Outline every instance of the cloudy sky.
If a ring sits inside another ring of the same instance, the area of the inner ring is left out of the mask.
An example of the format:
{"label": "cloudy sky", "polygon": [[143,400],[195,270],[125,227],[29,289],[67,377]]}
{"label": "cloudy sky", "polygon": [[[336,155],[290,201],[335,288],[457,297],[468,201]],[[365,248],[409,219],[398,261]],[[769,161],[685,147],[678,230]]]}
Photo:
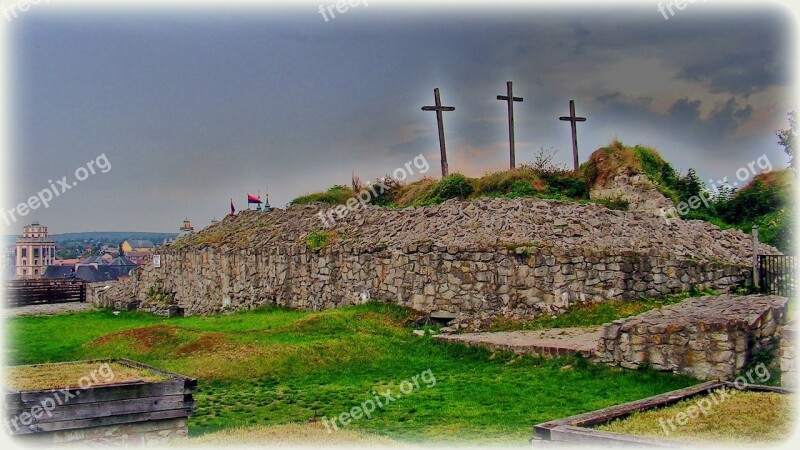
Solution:
{"label": "cloudy sky", "polygon": [[228,213],[231,196],[238,210],[246,207],[245,194],[269,191],[272,205],[282,207],[296,196],[349,182],[352,171],[364,179],[388,174],[422,152],[431,163],[431,176],[439,177],[436,116],[419,108],[433,102],[433,88],[440,87],[443,102],[457,109],[444,115],[450,170],[474,176],[508,166],[506,105],[496,99],[510,79],[523,102],[515,105],[518,162],[530,161],[541,147],[556,149],[558,162],[571,166],[569,125],[559,121],[572,98],[588,121],[578,125],[581,160],[613,139],[654,146],[681,171],[694,167],[704,179],[735,178],[736,170],[765,154],[776,168],[786,165],[786,157],[776,143],[775,130],[786,126],[786,113],[794,107],[794,28],[790,11],[780,6],[745,7],[710,1],[692,3],[666,20],[653,1],[592,6],[561,3],[557,6],[451,5],[403,7],[373,0],[324,20],[317,2],[286,6],[223,8],[64,9],[54,1],[0,19],[7,33],[7,127],[11,132],[6,149],[4,212],[64,177],[73,184],[77,169],[104,154],[112,169],[96,173],[9,226],[0,218],[1,234],[17,234],[22,224],[37,220],[57,231],[176,231],[185,216],[199,228]]}

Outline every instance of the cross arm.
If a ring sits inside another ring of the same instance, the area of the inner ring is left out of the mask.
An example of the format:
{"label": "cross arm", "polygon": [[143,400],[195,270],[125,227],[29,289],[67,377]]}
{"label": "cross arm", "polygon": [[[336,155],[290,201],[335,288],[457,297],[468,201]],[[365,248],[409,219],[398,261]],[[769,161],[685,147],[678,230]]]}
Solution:
{"label": "cross arm", "polygon": [[[497,100],[509,101],[509,97],[507,96],[498,95],[497,98]],[[513,97],[513,101],[519,102],[523,102],[523,98],[521,97]]]}
{"label": "cross arm", "polygon": [[440,106],[442,107],[430,106],[425,106],[421,108],[424,111],[454,111],[456,107]]}

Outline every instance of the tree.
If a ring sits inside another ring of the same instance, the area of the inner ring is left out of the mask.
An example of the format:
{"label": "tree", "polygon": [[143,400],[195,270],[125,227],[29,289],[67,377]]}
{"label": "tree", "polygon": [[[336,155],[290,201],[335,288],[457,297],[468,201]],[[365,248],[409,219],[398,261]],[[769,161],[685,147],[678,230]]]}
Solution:
{"label": "tree", "polygon": [[789,125],[789,129],[779,130],[776,133],[779,138],[779,145],[783,146],[785,152],[789,157],[789,167],[793,169],[795,168],[795,163],[794,156],[797,133],[795,126],[795,120],[798,112],[794,110],[788,113]]}
{"label": "tree", "polygon": [[699,197],[704,188],[701,180],[694,169],[690,168],[685,176],[679,177],[676,183],[675,188],[681,201],[688,201],[693,197]]}

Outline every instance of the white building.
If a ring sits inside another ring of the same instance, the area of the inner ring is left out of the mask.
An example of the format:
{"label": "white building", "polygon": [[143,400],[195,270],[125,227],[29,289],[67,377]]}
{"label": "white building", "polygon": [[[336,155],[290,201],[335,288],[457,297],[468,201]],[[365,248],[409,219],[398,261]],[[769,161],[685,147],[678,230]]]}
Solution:
{"label": "white building", "polygon": [[47,226],[41,226],[38,222],[34,222],[27,226],[23,227],[23,234],[16,239],[14,256],[16,269],[15,273],[17,278],[40,278],[44,273],[47,266],[54,264],[55,256],[55,241],[47,235]]}

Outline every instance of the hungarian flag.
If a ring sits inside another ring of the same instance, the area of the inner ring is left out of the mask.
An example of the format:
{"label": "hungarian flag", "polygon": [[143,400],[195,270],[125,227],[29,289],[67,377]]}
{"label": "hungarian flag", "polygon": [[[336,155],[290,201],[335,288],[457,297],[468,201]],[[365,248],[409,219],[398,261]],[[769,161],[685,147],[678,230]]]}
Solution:
{"label": "hungarian flag", "polygon": [[248,194],[247,198],[248,202],[248,204],[252,204],[254,203],[259,204],[263,203],[261,199],[259,197]]}
{"label": "hungarian flag", "polygon": [[233,202],[231,197],[230,206],[230,210],[231,210],[230,214],[231,216],[235,215],[235,210]]}

